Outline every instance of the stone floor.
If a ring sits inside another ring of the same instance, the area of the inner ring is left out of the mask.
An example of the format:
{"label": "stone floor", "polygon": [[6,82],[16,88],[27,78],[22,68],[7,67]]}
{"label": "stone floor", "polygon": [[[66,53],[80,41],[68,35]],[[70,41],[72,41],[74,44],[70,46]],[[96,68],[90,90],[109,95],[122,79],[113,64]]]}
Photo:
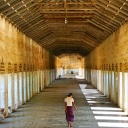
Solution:
{"label": "stone floor", "polygon": [[75,111],[75,120],[72,128],[119,128],[117,127],[124,128],[128,128],[128,118],[122,110],[120,109],[115,105],[106,97],[99,92],[92,86],[89,83],[82,79],[70,79],[62,78],[57,80],[50,85],[42,92],[41,92],[35,96],[23,105],[13,113],[7,118],[3,120],[0,124],[0,128],[65,128],[67,127],[67,123],[65,119],[64,104],[63,100],[69,92],[72,92],[75,100],[75,102],[78,108],[78,111]]}

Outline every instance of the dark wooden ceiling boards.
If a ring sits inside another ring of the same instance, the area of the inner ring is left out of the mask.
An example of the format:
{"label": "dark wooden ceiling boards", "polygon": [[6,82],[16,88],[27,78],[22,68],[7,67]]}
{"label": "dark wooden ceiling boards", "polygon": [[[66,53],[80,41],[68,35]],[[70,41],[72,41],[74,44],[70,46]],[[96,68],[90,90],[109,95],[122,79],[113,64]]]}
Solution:
{"label": "dark wooden ceiling boards", "polygon": [[101,43],[109,36],[119,28],[120,26],[128,21],[128,0],[0,0],[0,14],[4,17],[16,27],[21,31],[34,40],[53,54],[57,56],[68,53],[77,53],[83,56],[87,55],[90,52]]}

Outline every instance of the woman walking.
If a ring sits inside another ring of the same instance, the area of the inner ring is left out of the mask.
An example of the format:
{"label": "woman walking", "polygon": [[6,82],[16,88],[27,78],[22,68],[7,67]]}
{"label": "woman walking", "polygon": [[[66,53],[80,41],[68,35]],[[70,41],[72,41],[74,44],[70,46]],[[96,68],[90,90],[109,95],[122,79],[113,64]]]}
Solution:
{"label": "woman walking", "polygon": [[72,97],[72,93],[69,93],[67,97],[64,99],[65,105],[65,107],[66,119],[68,123],[68,127],[72,127],[73,124],[72,124],[74,120],[74,111],[73,106],[77,111],[77,108],[74,102],[74,99]]}

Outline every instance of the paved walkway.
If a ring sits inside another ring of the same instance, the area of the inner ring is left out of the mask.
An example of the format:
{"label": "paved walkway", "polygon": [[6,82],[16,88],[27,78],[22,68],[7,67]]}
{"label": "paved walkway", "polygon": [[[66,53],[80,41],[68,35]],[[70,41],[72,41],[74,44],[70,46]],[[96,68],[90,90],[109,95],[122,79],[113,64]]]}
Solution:
{"label": "paved walkway", "polygon": [[49,86],[42,92],[39,94],[35,96],[28,102],[21,106],[21,108],[17,109],[16,112],[12,113],[9,118],[7,118],[0,123],[0,128],[65,128],[67,127],[67,123],[65,119],[64,104],[63,100],[69,92],[72,92],[77,106],[79,111],[75,111],[75,119],[74,123],[73,128],[98,128],[100,127],[105,128],[109,127],[110,128],[115,128],[119,127],[124,128],[122,127],[128,128],[128,118],[124,115],[125,113],[123,112],[107,98],[101,94],[84,80],[80,79],[79,80],[75,79],[69,79],[63,78],[65,79],[59,79],[54,82]]}

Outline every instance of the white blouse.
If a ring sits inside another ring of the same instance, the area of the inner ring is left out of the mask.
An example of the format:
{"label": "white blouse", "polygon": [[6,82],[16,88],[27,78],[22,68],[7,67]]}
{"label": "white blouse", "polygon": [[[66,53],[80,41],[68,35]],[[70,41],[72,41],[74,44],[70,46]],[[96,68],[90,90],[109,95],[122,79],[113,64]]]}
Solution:
{"label": "white blouse", "polygon": [[72,97],[68,97],[64,99],[64,102],[68,103],[67,104],[67,106],[72,106],[72,102],[74,102],[74,99]]}

